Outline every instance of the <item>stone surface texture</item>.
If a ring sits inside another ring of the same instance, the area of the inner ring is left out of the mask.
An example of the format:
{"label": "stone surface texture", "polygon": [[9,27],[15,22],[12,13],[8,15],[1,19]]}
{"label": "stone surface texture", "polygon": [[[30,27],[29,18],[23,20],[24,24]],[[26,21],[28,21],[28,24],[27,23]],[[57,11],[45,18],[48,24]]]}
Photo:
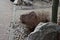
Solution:
{"label": "stone surface texture", "polygon": [[[39,29],[37,29],[37,31],[33,32],[28,36],[28,40],[59,40],[58,33],[60,34],[60,26],[57,25],[53,23],[46,23],[46,24],[40,27],[38,27],[38,26],[40,26],[40,25],[37,26],[37,28],[39,28]],[[35,30],[36,30],[36,29]]]}

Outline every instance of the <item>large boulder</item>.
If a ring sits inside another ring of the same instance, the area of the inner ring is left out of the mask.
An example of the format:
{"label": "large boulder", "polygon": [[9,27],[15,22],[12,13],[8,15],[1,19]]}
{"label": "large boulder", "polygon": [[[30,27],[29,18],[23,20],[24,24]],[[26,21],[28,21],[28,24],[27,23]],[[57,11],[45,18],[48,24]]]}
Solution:
{"label": "large boulder", "polygon": [[28,40],[60,40],[60,26],[54,23],[45,23],[41,24],[39,23],[38,25],[32,33],[30,33],[27,39]]}

